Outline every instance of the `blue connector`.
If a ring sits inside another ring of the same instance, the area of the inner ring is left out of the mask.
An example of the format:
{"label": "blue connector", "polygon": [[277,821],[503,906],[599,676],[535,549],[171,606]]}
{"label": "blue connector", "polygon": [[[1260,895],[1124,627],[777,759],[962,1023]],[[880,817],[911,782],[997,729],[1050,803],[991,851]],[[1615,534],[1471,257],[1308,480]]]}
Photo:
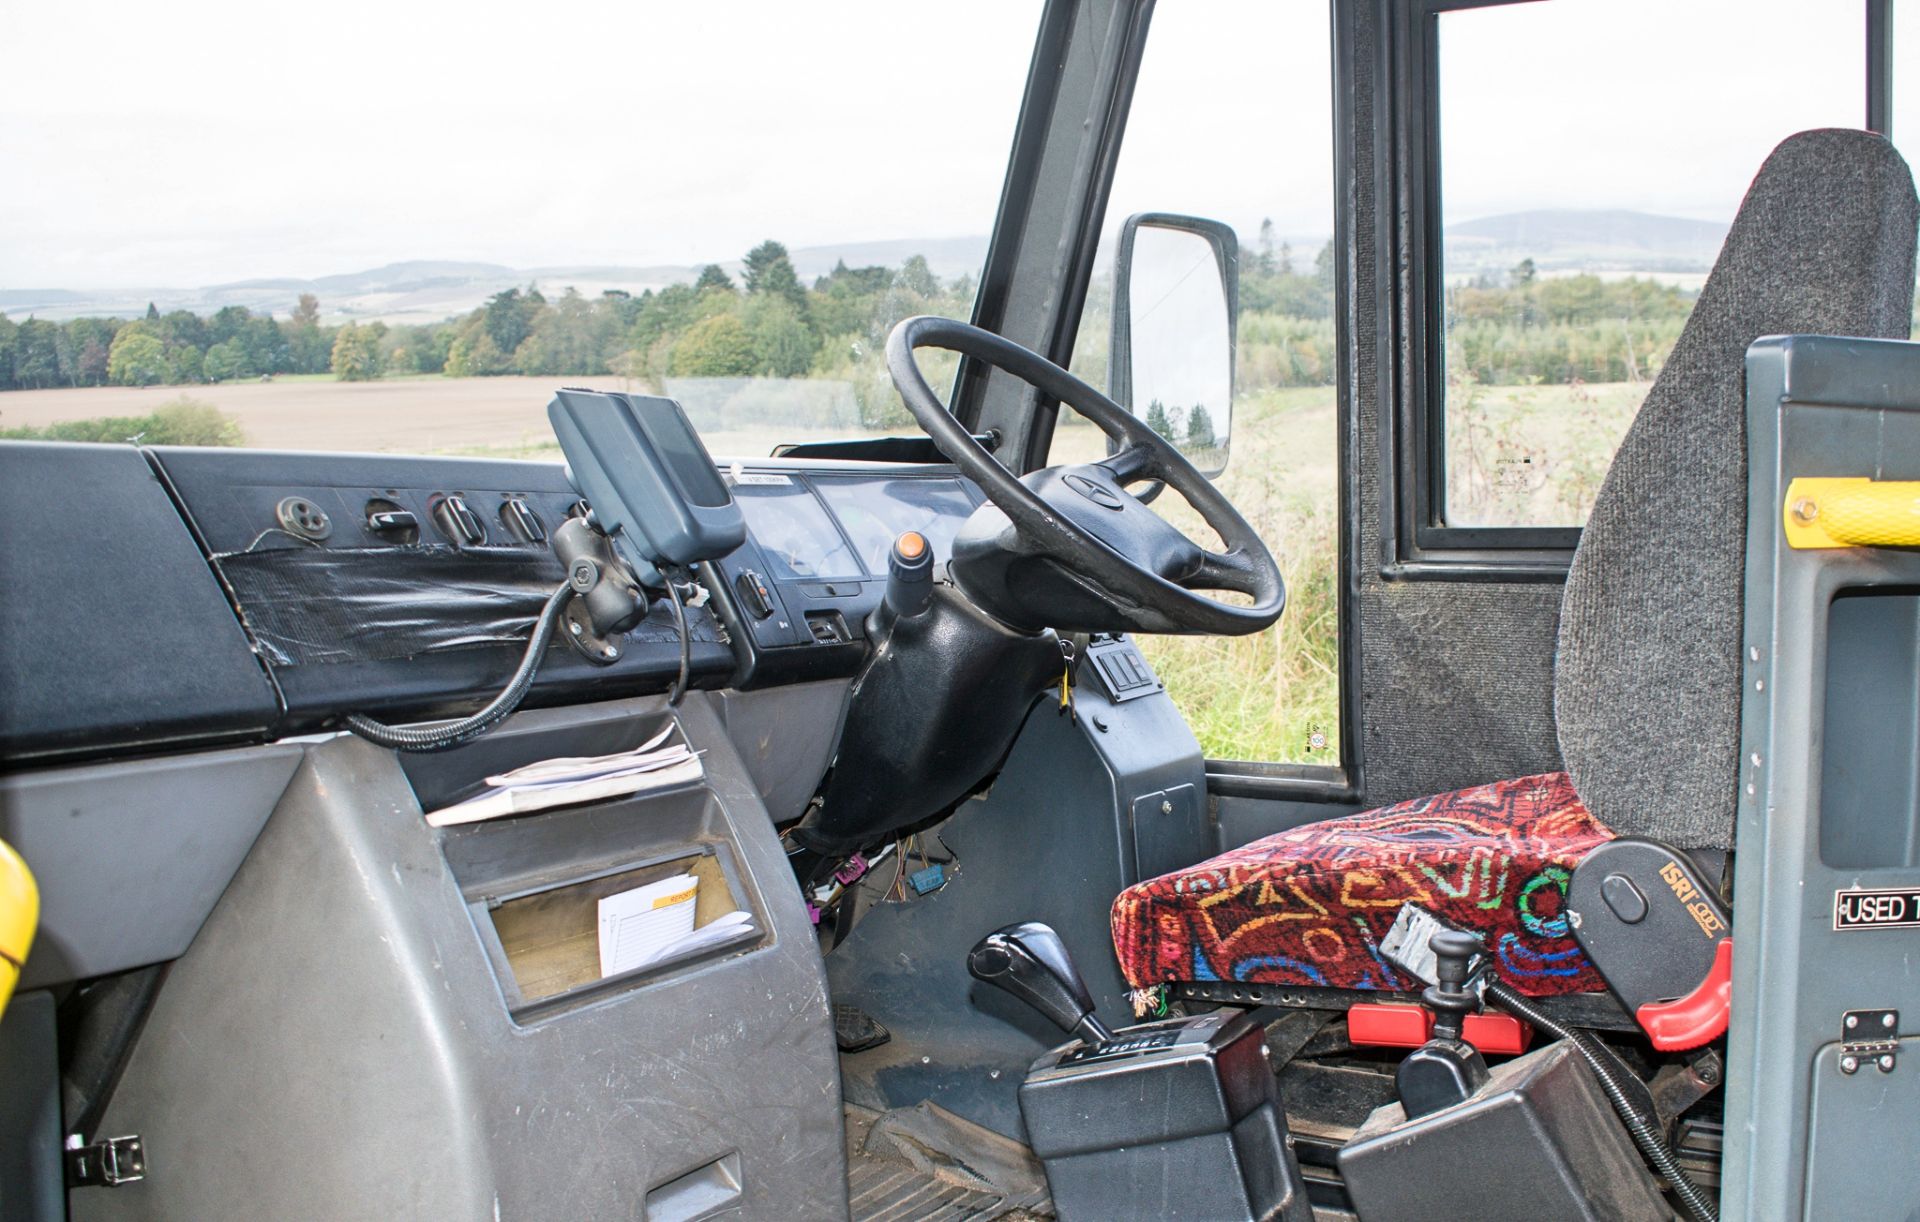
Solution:
{"label": "blue connector", "polygon": [[910,875],[908,881],[916,894],[925,895],[940,888],[945,882],[943,865],[935,862]]}

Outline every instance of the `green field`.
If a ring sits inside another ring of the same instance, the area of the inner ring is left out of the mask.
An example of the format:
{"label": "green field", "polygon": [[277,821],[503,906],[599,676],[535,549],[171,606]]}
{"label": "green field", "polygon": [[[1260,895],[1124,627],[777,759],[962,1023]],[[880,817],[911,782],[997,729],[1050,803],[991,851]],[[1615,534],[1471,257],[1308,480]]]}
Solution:
{"label": "green field", "polygon": [[[1249,637],[1163,637],[1143,639],[1142,645],[1211,758],[1335,764],[1339,761],[1337,560],[1338,526],[1335,396],[1330,386],[1257,391],[1235,403],[1229,465],[1216,483],[1266,541],[1280,565],[1288,592],[1287,608],[1275,628]],[[1105,452],[1099,433],[1076,419],[1057,435],[1052,461],[1081,461]],[[1219,543],[1191,509],[1169,492],[1154,506],[1205,545]]]}

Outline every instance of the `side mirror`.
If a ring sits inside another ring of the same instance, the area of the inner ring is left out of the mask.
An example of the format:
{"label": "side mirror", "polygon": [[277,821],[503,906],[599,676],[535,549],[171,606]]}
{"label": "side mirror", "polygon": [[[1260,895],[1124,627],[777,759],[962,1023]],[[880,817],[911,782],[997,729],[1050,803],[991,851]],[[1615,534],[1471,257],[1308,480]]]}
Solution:
{"label": "side mirror", "polygon": [[1123,224],[1115,267],[1109,362],[1109,395],[1174,443],[1209,478],[1226,469],[1233,399],[1238,288],[1237,239],[1232,227],[1220,222],[1175,214],[1139,213]]}

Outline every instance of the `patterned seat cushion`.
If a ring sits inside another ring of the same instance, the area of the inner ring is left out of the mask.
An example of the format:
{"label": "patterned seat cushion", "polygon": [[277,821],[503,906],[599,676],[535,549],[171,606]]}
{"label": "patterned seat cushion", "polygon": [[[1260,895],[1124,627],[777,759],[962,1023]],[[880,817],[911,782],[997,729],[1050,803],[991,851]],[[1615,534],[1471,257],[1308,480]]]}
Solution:
{"label": "patterned seat cushion", "polygon": [[1584,854],[1613,836],[1583,807],[1565,773],[1550,773],[1491,784],[1307,825],[1268,837],[1184,870],[1136,884],[1117,897],[1110,915],[1116,950],[1125,975],[1136,989],[1163,983],[1219,980],[1362,990],[1418,990],[1422,985],[1387,964],[1377,948],[1404,903],[1414,902],[1456,926],[1480,932],[1495,951],[1496,971],[1523,994],[1545,996],[1603,990],[1605,985],[1572,937],[1563,905],[1570,874]]}

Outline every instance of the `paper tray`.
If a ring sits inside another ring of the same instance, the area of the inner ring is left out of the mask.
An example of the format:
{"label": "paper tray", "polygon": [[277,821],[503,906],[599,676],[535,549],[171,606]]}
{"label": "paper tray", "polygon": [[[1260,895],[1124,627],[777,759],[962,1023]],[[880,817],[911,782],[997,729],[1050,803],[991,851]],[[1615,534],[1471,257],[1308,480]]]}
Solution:
{"label": "paper tray", "polygon": [[604,978],[599,974],[598,903],[601,898],[685,872],[700,880],[694,920],[695,930],[741,907],[718,846],[710,846],[693,855],[682,855],[561,883],[499,900],[485,914],[496,944],[510,1010],[517,1016],[572,997],[633,986],[691,960],[734,952],[764,937],[757,923],[727,941],[663,959],[628,973]]}

